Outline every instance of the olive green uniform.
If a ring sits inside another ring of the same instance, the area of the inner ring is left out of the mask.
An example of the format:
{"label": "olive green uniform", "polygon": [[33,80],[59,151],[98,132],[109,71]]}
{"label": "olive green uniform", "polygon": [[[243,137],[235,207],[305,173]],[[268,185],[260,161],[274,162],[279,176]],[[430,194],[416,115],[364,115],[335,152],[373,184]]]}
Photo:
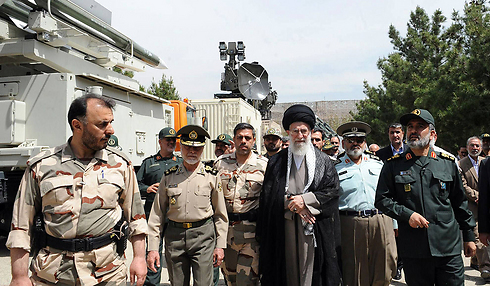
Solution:
{"label": "olive green uniform", "polygon": [[[406,280],[409,285],[464,285],[463,264],[461,256],[462,246],[460,233],[461,229],[464,242],[475,241],[473,230],[475,223],[472,214],[468,209],[468,204],[463,186],[454,158],[434,151],[430,147],[428,156],[418,157],[410,150],[403,154],[394,156],[386,161],[381,172],[377,188],[375,206],[386,214],[396,219],[399,227],[399,254],[404,260],[404,265]],[[429,221],[429,228],[412,228],[409,224],[410,217],[415,211]]]}
{"label": "olive green uniform", "polygon": [[[98,237],[113,231],[114,226],[121,219],[122,213],[129,224],[130,236],[147,233],[147,225],[133,167],[127,157],[119,151],[110,147],[97,151],[88,163],[79,161],[75,156],[69,144],[65,144],[41,153],[29,160],[15,200],[12,222],[12,228],[6,244],[8,248],[21,248],[27,251],[31,250],[30,242],[33,219],[36,213],[42,212],[44,220],[46,234],[59,239]],[[30,269],[32,273],[31,281],[36,285],[94,285],[102,283],[126,284],[127,268],[125,264],[126,258],[116,252],[116,244],[113,242],[102,247],[88,251],[80,251],[76,252],[60,250],[50,246],[43,247],[33,258]]]}
{"label": "olive green uniform", "polygon": [[[137,173],[138,184],[140,192],[146,194],[146,198],[144,208],[146,217],[148,220],[155,196],[155,193],[147,193],[147,188],[155,183],[159,183],[165,171],[179,164],[183,161],[181,157],[174,156],[168,157],[163,157],[158,153],[145,159],[142,163],[140,168]],[[153,272],[148,267],[147,277],[146,275],[145,285],[156,285],[160,284],[161,276],[161,267],[157,267],[157,272]],[[162,240],[159,247],[160,259],[163,260],[163,240]]]}
{"label": "olive green uniform", "polygon": [[198,167],[192,172],[187,171],[183,164],[170,168],[163,176],[150,214],[149,222],[148,251],[157,251],[161,238],[165,219],[169,218],[169,225],[165,232],[165,254],[170,281],[173,286],[190,284],[190,269],[192,268],[194,281],[193,285],[212,285],[213,271],[213,252],[215,248],[225,248],[228,220],[220,179],[216,170],[200,162]]}
{"label": "olive green uniform", "polygon": [[220,171],[221,179],[223,183],[223,193],[225,198],[227,210],[229,214],[230,224],[228,232],[227,245],[225,252],[225,259],[222,266],[227,281],[229,286],[254,285],[258,285],[258,271],[259,247],[255,238],[256,218],[255,218],[258,207],[265,172],[268,160],[264,156],[259,156],[252,152],[246,162],[239,166],[234,153],[221,156],[215,163],[216,168]]}

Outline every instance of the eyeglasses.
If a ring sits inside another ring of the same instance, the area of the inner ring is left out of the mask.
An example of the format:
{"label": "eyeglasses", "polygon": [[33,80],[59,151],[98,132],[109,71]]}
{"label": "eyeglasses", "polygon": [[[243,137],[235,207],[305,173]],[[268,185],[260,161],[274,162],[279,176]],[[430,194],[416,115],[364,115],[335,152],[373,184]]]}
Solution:
{"label": "eyeglasses", "polygon": [[292,134],[297,135],[301,133],[302,134],[307,135],[309,134],[309,130],[307,129],[293,129],[291,132]]}
{"label": "eyeglasses", "polygon": [[344,139],[350,144],[353,144],[355,142],[358,144],[362,144],[365,140],[365,138],[360,138],[356,137],[354,138],[348,138]]}

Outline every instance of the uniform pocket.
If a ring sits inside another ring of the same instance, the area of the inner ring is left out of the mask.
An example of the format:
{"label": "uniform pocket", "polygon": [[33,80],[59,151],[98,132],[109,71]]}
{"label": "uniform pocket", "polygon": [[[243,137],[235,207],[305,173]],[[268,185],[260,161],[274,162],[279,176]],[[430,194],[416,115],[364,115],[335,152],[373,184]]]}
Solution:
{"label": "uniform pocket", "polygon": [[196,206],[200,209],[207,209],[211,204],[211,198],[210,200],[211,192],[211,187],[206,185],[205,186],[201,186],[199,185],[194,193],[195,193],[196,197]]}
{"label": "uniform pocket", "polygon": [[58,283],[57,275],[62,261],[63,255],[62,253],[53,253],[49,252],[45,249],[41,249],[38,254],[34,259],[33,257],[32,266],[33,272],[35,272],[37,276],[49,282],[54,283]]}
{"label": "uniform pocket", "polygon": [[406,174],[400,175],[402,174],[398,175],[395,175],[396,191],[399,196],[404,199],[410,199],[412,191],[413,186],[416,181],[411,175],[412,174]]}
{"label": "uniform pocket", "polygon": [[431,186],[431,190],[432,189],[437,193],[434,195],[438,195],[441,199],[445,200],[447,199],[449,195],[449,191],[451,188],[452,181],[452,177],[450,174],[443,172],[434,172],[432,173],[433,177],[433,184],[436,186]]}
{"label": "uniform pocket", "polygon": [[73,176],[57,176],[59,177],[54,177],[43,180],[40,185],[40,191],[42,199],[42,207],[44,212],[51,213],[62,213],[71,210],[71,207],[66,202],[73,198]]}
{"label": "uniform pocket", "polygon": [[246,177],[246,187],[248,191],[247,197],[259,197],[262,186],[264,176],[261,172],[257,170],[256,172],[247,174]]}
{"label": "uniform pocket", "polygon": [[94,274],[96,278],[98,278],[109,273],[113,272],[117,270],[121,267],[125,267],[124,262],[124,256],[119,256],[116,251],[116,246],[115,242],[105,246],[94,250],[95,258],[95,269]]}
{"label": "uniform pocket", "polygon": [[119,193],[123,190],[124,186],[124,179],[122,174],[117,172],[101,172],[98,176],[98,195],[103,201],[101,208],[114,208],[118,205]]}
{"label": "uniform pocket", "polygon": [[182,193],[182,189],[181,188],[171,187],[169,188],[167,188],[167,194],[169,202],[169,208],[177,208],[179,207],[180,197]]}

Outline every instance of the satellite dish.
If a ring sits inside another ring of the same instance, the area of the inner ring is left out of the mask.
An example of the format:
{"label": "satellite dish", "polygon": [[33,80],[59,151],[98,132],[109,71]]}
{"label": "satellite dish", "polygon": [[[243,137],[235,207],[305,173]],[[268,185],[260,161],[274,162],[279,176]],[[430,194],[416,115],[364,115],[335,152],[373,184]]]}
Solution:
{"label": "satellite dish", "polygon": [[248,99],[257,100],[264,100],[269,93],[269,87],[268,74],[264,68],[257,63],[245,63],[240,66],[237,73],[238,79],[238,87],[240,92]]}

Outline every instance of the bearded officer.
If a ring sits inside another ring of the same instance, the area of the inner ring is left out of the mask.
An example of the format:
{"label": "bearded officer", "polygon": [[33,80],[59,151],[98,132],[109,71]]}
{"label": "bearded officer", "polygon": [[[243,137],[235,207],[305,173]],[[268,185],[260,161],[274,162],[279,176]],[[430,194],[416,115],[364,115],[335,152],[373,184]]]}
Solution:
{"label": "bearded officer", "polygon": [[[137,276],[137,285],[142,285],[146,274],[145,259],[145,236],[148,229],[133,167],[129,159],[118,150],[107,146],[110,136],[115,132],[112,128],[114,101],[94,94],[87,94],[77,98],[71,103],[68,114],[68,121],[73,134],[65,144],[43,152],[29,160],[14,205],[11,231],[6,245],[11,250],[12,276],[11,285],[89,285],[102,284],[119,285],[126,284],[127,268],[125,264],[124,245],[115,241],[115,237],[120,237],[125,234],[124,226],[129,224],[129,236],[132,242],[134,255],[130,268],[131,284]],[[30,241],[33,229],[37,229],[35,239],[38,243],[30,268],[32,275],[29,280],[28,273],[29,251],[33,250]],[[35,214],[42,214],[43,227],[39,229],[33,223]]]}
{"label": "bearded officer", "polygon": [[264,156],[265,158],[269,159],[274,155],[278,153],[282,150],[282,142],[281,137],[280,130],[276,128],[268,128],[270,129],[266,130],[265,135],[263,135],[264,145],[267,151]]}
{"label": "bearded officer", "polygon": [[471,212],[468,208],[468,204],[461,178],[453,157],[433,150],[432,144],[435,140],[436,135],[434,118],[427,110],[417,109],[400,117],[400,124],[407,126],[406,132],[408,149],[402,154],[398,154],[388,159],[382,169],[377,187],[375,206],[386,214],[398,220],[399,232],[398,241],[400,245],[399,250],[404,262],[405,279],[408,285],[464,285],[464,267],[461,255],[463,238],[465,255],[469,258],[475,254],[476,249],[473,229],[476,225]]}
{"label": "bearded officer", "polygon": [[180,140],[183,163],[166,171],[160,183],[150,215],[149,222],[149,251],[147,259],[148,266],[152,271],[156,271],[155,266],[160,266],[160,257],[158,253],[159,242],[163,234],[163,225],[167,217],[169,221],[164,235],[165,243],[165,254],[170,282],[173,286],[190,285],[190,272],[192,268],[193,286],[208,286],[213,284],[213,265],[220,265],[224,257],[228,224],[228,220],[224,198],[222,191],[221,180],[216,169],[205,165],[200,160],[205,144],[206,137],[210,137],[207,131],[196,125],[186,125],[178,131],[176,135],[181,135]]}
{"label": "bearded officer", "polygon": [[341,234],[342,240],[341,244],[343,279],[344,285],[349,286],[378,285],[388,285],[396,272],[396,246],[392,219],[378,211],[374,206],[375,194],[379,176],[383,163],[379,158],[367,150],[366,135],[370,133],[371,128],[368,124],[358,121],[353,121],[338,126],[337,133],[343,137],[342,143],[345,153],[339,155],[335,166],[339,175],[340,187],[339,210],[341,225]]}
{"label": "bearded officer", "polygon": [[[160,149],[158,153],[144,159],[137,174],[139,189],[142,195],[146,195],[145,205],[144,206],[146,218],[148,219],[160,181],[165,171],[179,164],[183,161],[181,157],[174,154],[174,152],[176,145],[176,131],[170,127],[166,127],[161,129],[158,136],[159,137],[158,144],[159,142]],[[157,272],[148,271],[146,276],[145,285],[159,285],[161,278],[161,267],[157,267]],[[161,259],[163,258],[162,249],[163,251],[163,241],[160,242],[159,250]]]}

